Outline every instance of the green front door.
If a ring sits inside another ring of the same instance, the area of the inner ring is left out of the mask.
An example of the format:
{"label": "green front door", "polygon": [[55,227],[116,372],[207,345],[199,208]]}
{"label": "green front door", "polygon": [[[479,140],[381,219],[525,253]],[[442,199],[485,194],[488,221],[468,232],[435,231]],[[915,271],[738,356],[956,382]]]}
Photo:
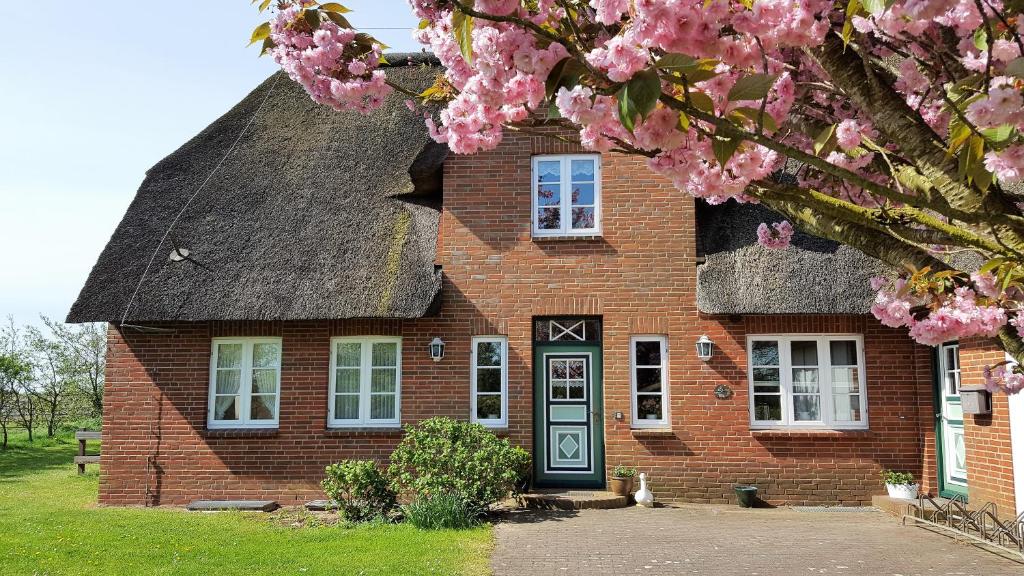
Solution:
{"label": "green front door", "polygon": [[951,497],[955,495],[967,497],[967,473],[963,415],[960,394],[960,367],[957,343],[941,345],[938,349],[936,401],[936,411],[937,466],[940,496]]}
{"label": "green front door", "polygon": [[602,360],[600,343],[536,342],[534,349],[534,484],[538,487],[601,488],[605,486],[604,464]]}

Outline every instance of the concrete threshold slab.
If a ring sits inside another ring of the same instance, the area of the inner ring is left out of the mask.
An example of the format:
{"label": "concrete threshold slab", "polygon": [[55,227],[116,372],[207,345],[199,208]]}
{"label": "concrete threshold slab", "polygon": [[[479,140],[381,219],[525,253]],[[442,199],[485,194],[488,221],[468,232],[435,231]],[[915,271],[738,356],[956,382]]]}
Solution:
{"label": "concrete threshold slab", "polygon": [[186,508],[193,511],[225,511],[229,510],[246,511],[256,511],[269,512],[275,510],[280,507],[276,501],[262,500],[197,500],[188,504]]}

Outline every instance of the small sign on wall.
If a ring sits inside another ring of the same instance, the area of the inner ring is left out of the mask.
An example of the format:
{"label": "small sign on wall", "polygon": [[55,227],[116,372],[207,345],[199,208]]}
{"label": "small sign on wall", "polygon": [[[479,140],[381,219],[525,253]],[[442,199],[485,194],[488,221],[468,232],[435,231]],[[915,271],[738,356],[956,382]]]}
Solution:
{"label": "small sign on wall", "polygon": [[991,414],[992,410],[991,393],[982,386],[962,386],[960,389],[960,395],[963,413],[974,415],[986,415]]}

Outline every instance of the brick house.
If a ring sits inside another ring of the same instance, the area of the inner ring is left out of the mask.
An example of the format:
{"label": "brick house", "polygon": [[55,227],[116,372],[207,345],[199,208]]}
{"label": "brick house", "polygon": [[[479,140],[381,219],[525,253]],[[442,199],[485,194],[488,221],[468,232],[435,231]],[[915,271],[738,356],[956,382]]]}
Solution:
{"label": "brick house", "polygon": [[[299,88],[277,75],[151,170],[69,314],[69,322],[110,321],[100,502],[118,505],[182,504],[197,498],[269,498],[292,504],[315,498],[324,465],[345,458],[386,459],[406,424],[439,415],[480,422],[532,452],[534,486],[602,488],[613,465],[633,465],[648,473],[658,499],[725,503],[737,483],[754,484],[769,503],[861,504],[883,491],[878,474],[885,467],[914,472],[931,494],[963,491],[1014,510],[1024,486],[1021,421],[1024,408],[997,397],[993,415],[971,419],[955,415],[955,379],[978,380],[980,364],[994,355],[990,342],[961,343],[937,350],[917,345],[903,331],[886,328],[866,314],[872,296],[866,280],[885,267],[848,247],[800,234],[790,250],[770,251],[755,244],[755,227],[774,215],[756,206],[696,202],[653,173],[637,157],[591,154],[572,144],[534,135],[510,132],[496,151],[461,157],[430,141],[420,119],[395,96],[371,116],[333,112],[313,104]],[[416,56],[386,71],[401,82],[428,86],[438,71],[428,57]],[[696,343],[704,336],[713,343],[711,358],[698,358]],[[443,358],[432,358],[431,343],[444,342]]]}

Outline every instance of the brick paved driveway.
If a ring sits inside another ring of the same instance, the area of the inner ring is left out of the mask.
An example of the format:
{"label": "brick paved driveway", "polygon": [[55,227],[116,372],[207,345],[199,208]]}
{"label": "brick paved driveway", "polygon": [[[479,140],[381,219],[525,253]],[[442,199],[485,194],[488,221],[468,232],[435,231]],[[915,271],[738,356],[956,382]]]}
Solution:
{"label": "brick paved driveway", "polygon": [[733,507],[687,506],[679,508],[595,510],[572,512],[511,512],[495,529],[497,545],[492,561],[495,576],[594,575],[642,574],[646,575],[783,576],[805,575],[934,576],[1023,576],[1023,565],[918,527],[902,526],[898,520],[879,512],[805,512],[788,509],[743,510]]}

